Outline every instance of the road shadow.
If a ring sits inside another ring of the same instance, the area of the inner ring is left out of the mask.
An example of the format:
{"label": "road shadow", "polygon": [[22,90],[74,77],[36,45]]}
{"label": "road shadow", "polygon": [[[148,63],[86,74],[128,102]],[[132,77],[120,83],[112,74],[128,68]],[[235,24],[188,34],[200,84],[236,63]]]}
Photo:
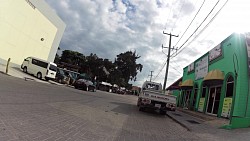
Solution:
{"label": "road shadow", "polygon": [[0,74],[3,74],[9,76],[11,75],[4,73],[6,72],[0,71]]}
{"label": "road shadow", "polygon": [[126,115],[137,114],[149,116],[158,117],[165,117],[164,115],[158,114],[160,113],[154,110],[148,109],[143,110],[145,111],[139,111],[139,109],[136,105],[132,104],[123,103],[119,102],[111,102],[109,103],[117,105],[119,106],[111,110],[112,111],[116,113],[124,114]]}

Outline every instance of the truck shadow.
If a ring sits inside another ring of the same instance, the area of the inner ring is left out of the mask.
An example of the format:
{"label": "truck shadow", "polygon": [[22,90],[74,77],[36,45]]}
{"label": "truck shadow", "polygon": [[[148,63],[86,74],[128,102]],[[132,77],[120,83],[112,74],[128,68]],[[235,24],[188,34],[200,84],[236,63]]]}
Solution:
{"label": "truck shadow", "polygon": [[121,113],[119,114],[131,115],[135,115],[135,114],[139,116],[142,115],[157,117],[165,117],[164,115],[160,115],[157,111],[149,109],[145,109],[144,111],[139,111],[139,109],[136,105],[124,103],[116,102],[111,102],[109,103],[117,105],[119,106],[115,108],[110,111],[117,113],[117,114]]}

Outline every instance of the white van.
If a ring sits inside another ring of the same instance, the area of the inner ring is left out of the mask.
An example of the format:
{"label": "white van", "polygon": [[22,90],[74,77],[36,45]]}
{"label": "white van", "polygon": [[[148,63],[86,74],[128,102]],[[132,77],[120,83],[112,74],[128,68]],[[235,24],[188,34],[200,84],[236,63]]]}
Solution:
{"label": "white van", "polygon": [[46,61],[44,60],[33,57],[29,57],[25,59],[24,60],[21,66],[21,69],[23,69],[23,72],[27,73],[32,74],[38,78],[41,79],[49,80],[50,79],[55,79],[57,69],[57,65],[55,63]]}

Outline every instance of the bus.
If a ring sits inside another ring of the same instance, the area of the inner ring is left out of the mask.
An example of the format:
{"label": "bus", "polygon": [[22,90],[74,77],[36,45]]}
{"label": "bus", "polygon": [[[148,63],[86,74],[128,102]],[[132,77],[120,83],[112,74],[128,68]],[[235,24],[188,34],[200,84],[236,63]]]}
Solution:
{"label": "bus", "polygon": [[35,76],[39,79],[44,79],[46,80],[55,79],[57,69],[57,65],[55,63],[46,61],[44,60],[33,57],[27,57],[23,62],[21,66],[21,68],[23,71],[23,72],[31,74]]}

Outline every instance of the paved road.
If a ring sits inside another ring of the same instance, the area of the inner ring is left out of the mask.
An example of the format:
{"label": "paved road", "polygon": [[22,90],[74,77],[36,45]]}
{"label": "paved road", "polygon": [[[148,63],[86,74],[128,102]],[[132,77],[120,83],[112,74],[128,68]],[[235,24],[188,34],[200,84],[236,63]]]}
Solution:
{"label": "paved road", "polygon": [[186,140],[199,140],[200,138],[182,127],[167,117],[151,112],[139,112],[136,106],[136,96],[120,95],[98,91],[94,93],[56,85],[40,83],[32,81],[27,81],[2,74],[0,74],[0,141],[5,141],[9,140],[16,141],[20,140],[25,141],[35,140],[36,141],[63,141],[67,140],[72,141],[82,141],[86,140],[99,141],[130,141],[134,140],[143,141]]}

